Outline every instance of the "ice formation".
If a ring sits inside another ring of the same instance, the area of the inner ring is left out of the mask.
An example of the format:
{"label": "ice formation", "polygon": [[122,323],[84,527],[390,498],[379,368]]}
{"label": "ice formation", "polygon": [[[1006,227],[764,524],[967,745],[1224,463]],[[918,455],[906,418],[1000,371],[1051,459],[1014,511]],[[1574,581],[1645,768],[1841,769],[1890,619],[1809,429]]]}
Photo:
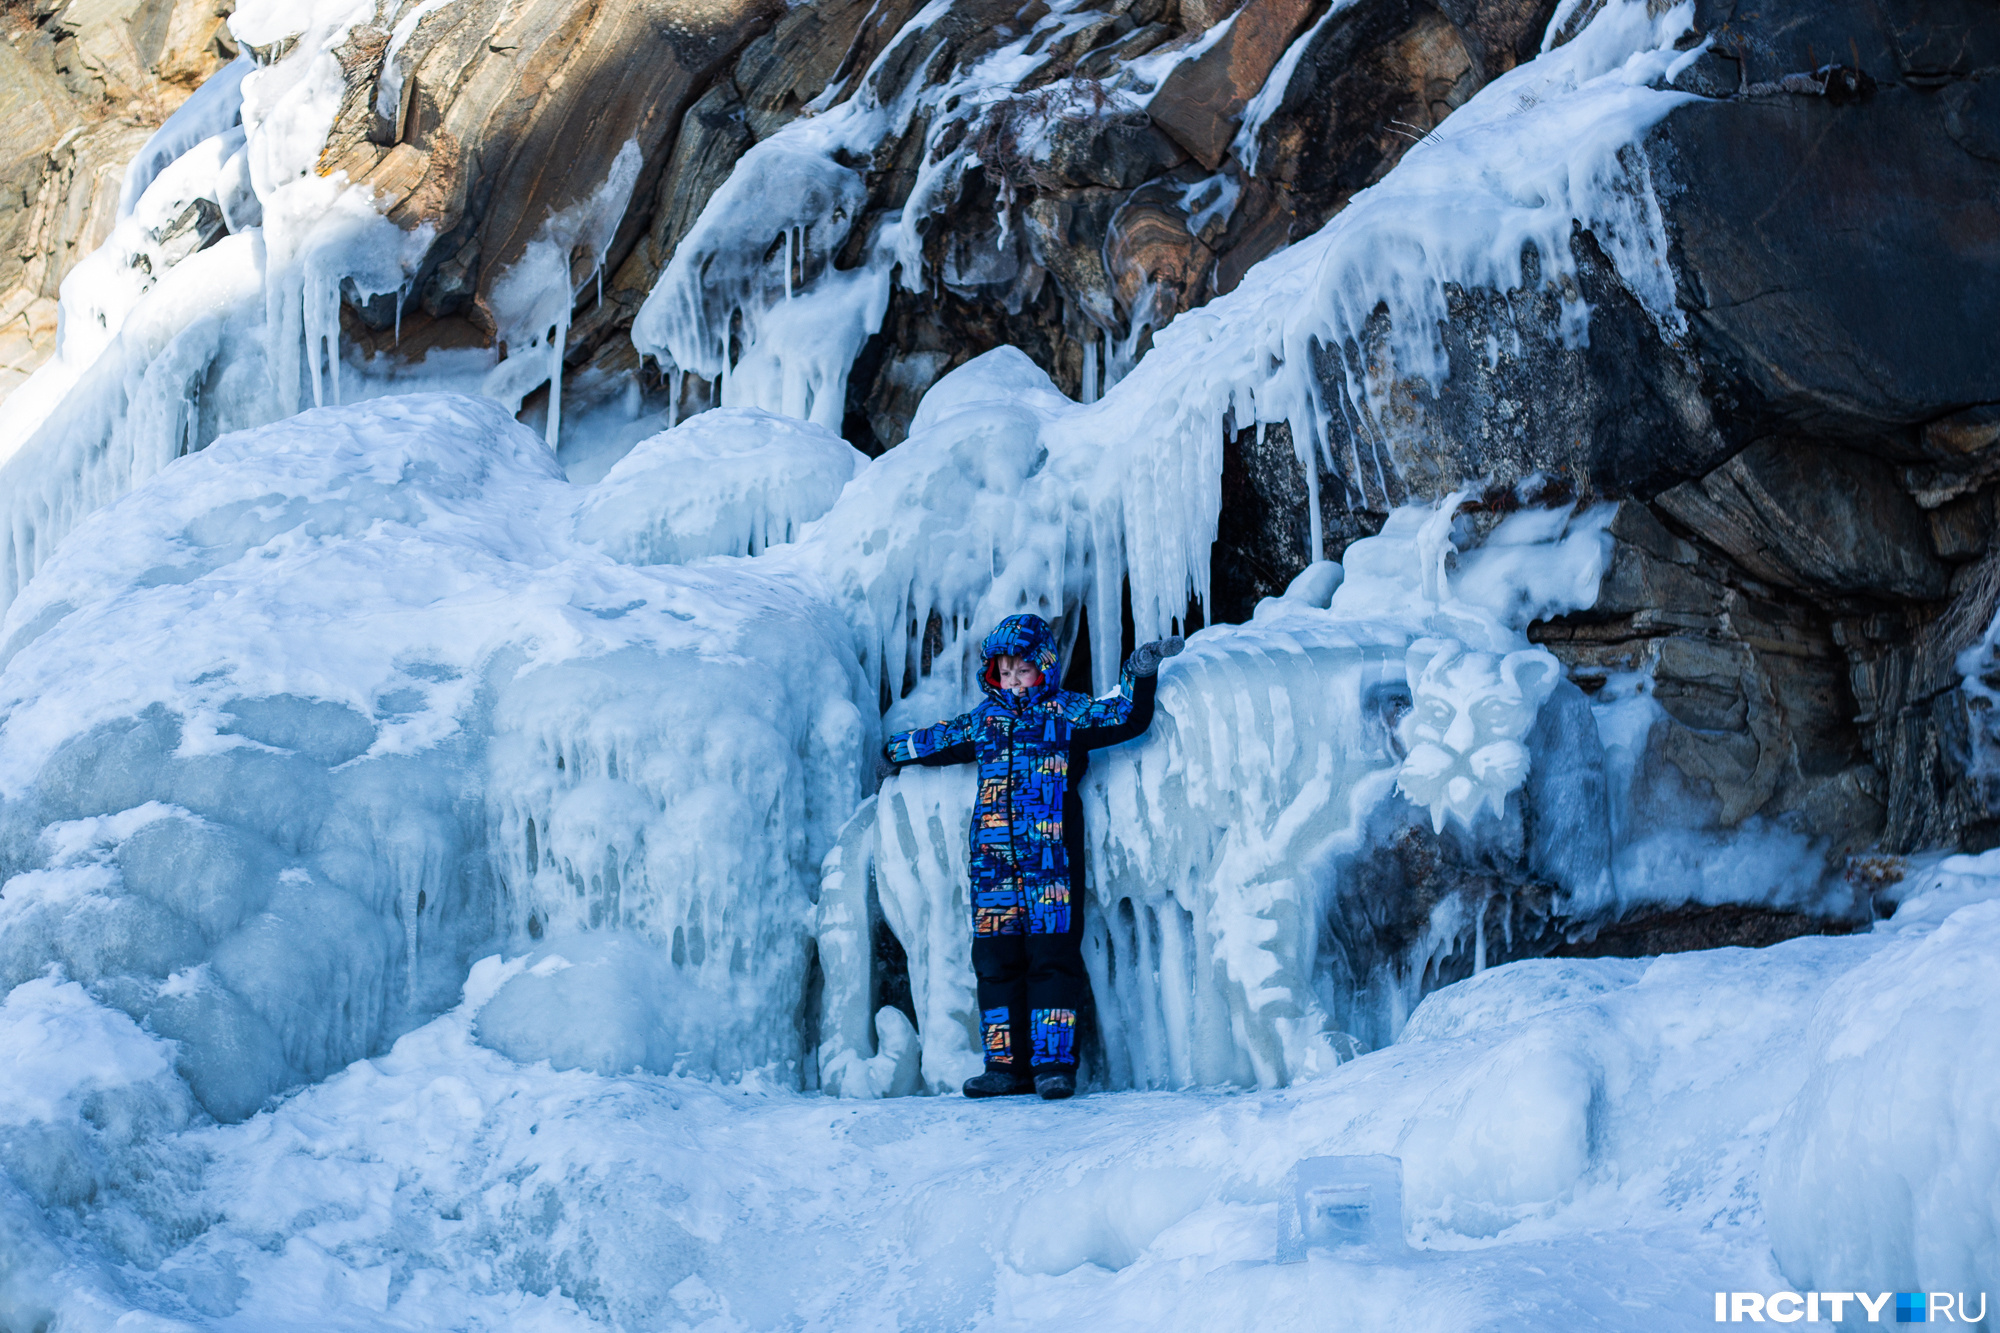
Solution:
{"label": "ice formation", "polygon": [[635,445],[580,502],[575,523],[576,536],[629,564],[680,564],[708,555],[751,555],[797,540],[806,524],[826,513],[868,459],[833,433],[807,422],[754,409],[717,408]]}
{"label": "ice formation", "polygon": [[[1185,604],[1184,587],[1205,591],[1207,541],[1218,505],[1219,442],[1224,430],[1287,421],[1304,468],[1340,472],[1351,491],[1386,509],[1411,493],[1386,456],[1382,407],[1396,377],[1441,382],[1449,370],[1439,333],[1448,285],[1519,290],[1527,251],[1562,298],[1564,337],[1586,337],[1589,309],[1574,293],[1571,226],[1589,228],[1639,301],[1668,334],[1680,329],[1664,229],[1643,156],[1627,150],[1687,96],[1657,87],[1699,53],[1674,49],[1694,10],[1613,0],[1571,40],[1491,82],[1315,235],[1255,267],[1238,291],[1161,329],[1115,414],[1090,419],[1095,445],[1125,462],[1124,518],[1140,637],[1163,633]],[[937,15],[929,7],[914,17],[851,88],[830,90],[818,115],[791,123],[747,154],[704,212],[634,324],[634,343],[666,366],[731,377],[723,401],[837,421],[826,395],[844,384],[846,366],[880,322],[891,274],[912,290],[924,282],[921,229],[976,160],[967,130],[1009,96],[1022,64],[1079,19],[1059,4],[1021,36],[936,84],[911,88],[893,81]],[[860,247],[861,263],[843,272],[832,261],[851,229],[860,182],[838,158],[864,155],[921,111],[928,116],[923,161],[907,207]],[[1314,348],[1338,351],[1344,386],[1329,402],[1315,370]],[[1330,455],[1328,423],[1335,414],[1358,424],[1351,458]],[[1377,309],[1387,310],[1387,343],[1378,355],[1365,346]],[[1082,311],[1111,347],[1115,313]],[[732,315],[745,331],[738,361],[727,354]],[[1139,60],[1122,79],[1162,74]],[[1312,484],[1314,545],[1319,544],[1318,487]],[[1156,58],[1188,59],[1200,46]]]}
{"label": "ice formation", "polygon": [[[1477,835],[1504,838],[1502,813],[1529,773],[1525,738],[1554,683],[1553,661],[1520,633],[1560,589],[1589,604],[1606,554],[1605,512],[1529,511],[1508,518],[1462,558],[1451,541],[1456,496],[1443,506],[1398,510],[1380,535],[1351,546],[1345,564],[1311,567],[1284,598],[1267,601],[1250,624],[1204,629],[1160,676],[1160,716],[1148,738],[1099,756],[1084,787],[1094,905],[1084,929],[1103,1046],[1101,1076],[1112,1085],[1280,1084],[1330,1068],[1359,1047],[1390,1041],[1420,990],[1429,952],[1459,948],[1464,921],[1442,910],[1411,956],[1376,961],[1325,947],[1319,925],[1353,886],[1341,866],[1374,837],[1373,819],[1424,752],[1401,753],[1395,716],[1411,702],[1413,644],[1428,658],[1513,664],[1513,681],[1444,678],[1423,691],[1432,705],[1481,712],[1504,703],[1485,740],[1512,760],[1503,772],[1487,767],[1459,816]],[[863,876],[872,868],[880,911],[907,956],[926,1085],[943,1090],[979,1067],[970,967],[963,830],[971,812],[970,773],[910,769],[892,779],[846,833],[822,883],[819,948],[830,994],[867,995]],[[822,1035],[821,1070],[880,1058],[869,1041],[867,1003],[861,999]],[[1570,878],[1591,899],[1608,864]],[[1475,587],[1488,606],[1460,598],[1461,586]]]}
{"label": "ice formation", "polygon": [[560,350],[574,298],[594,280],[639,174],[638,147],[628,144],[604,179],[553,216],[494,288],[494,309],[509,356],[496,367],[488,353],[396,380],[342,355],[338,320],[342,301],[394,294],[399,302],[432,237],[427,226],[406,231],[387,220],[371,191],[318,173],[319,157],[346,86],[335,51],[353,25],[375,17],[373,0],[330,0],[305,6],[266,1],[239,5],[229,22],[242,44],[286,53],[267,65],[239,59],[196,93],[152,137],[128,171],[114,234],[63,282],[57,354],[10,398],[0,441],[1,603],[16,597],[49,553],[84,516],[221,435],[281,419],[302,408],[417,387],[488,393],[513,409],[541,383],[553,384],[546,427],[552,444],[561,428]]}
{"label": "ice formation", "polygon": [[1523,785],[1531,759],[1521,743],[1561,673],[1560,664],[1544,649],[1524,649],[1502,655],[1469,650],[1454,641],[1417,640],[1410,649],[1406,667],[1413,707],[1401,724],[1401,738],[1407,752],[1397,778],[1398,791],[1430,811],[1435,832],[1441,833],[1448,815],[1469,828],[1484,810],[1500,816],[1506,796]]}
{"label": "ice formation", "polygon": [[[929,83],[931,29],[949,8],[932,2],[915,13],[857,79],[825,89],[811,110],[744,154],[683,239],[633,325],[634,345],[671,370],[720,380],[722,405],[766,408],[840,428],[848,370],[886,314],[892,281],[920,291],[936,277],[924,264],[923,227],[956,195],[965,172],[978,165],[976,129],[1015,93],[1047,48],[1095,20],[1096,13],[1071,0],[1045,8],[1013,38]],[[865,160],[886,138],[922,120],[923,150],[906,205],[858,244],[860,262],[844,270],[837,263],[867,196],[861,174],[841,160]],[[1087,312],[1108,333],[1108,312]]]}
{"label": "ice formation", "polygon": [[807,596],[748,570],[623,565],[568,536],[577,499],[545,446],[484,399],[409,396],[317,413],[218,442],[92,518],[41,573],[7,618],[0,771],[11,875],[0,898],[0,971],[12,986],[51,963],[182,1044],[181,1064],[209,1111],[239,1117],[292,1081],[324,1077],[449,1001],[475,948],[510,939],[523,948],[583,929],[624,933],[703,1002],[679,1005],[653,1048],[664,1067],[739,1069],[801,1056],[792,1032],[805,984],[807,927],[819,861],[857,800],[873,712],[839,620]]}

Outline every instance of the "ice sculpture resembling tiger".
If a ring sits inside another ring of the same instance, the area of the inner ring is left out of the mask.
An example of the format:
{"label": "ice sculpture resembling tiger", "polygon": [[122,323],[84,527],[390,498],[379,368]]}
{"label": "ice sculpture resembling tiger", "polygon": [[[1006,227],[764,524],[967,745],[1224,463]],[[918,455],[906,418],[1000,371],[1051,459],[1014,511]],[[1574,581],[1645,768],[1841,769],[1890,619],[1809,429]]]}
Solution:
{"label": "ice sculpture resembling tiger", "polygon": [[1469,829],[1484,806],[1501,815],[1507,795],[1522,785],[1530,769],[1530,757],[1522,742],[1561,675],[1560,663],[1545,649],[1535,648],[1500,654],[1469,649],[1458,641],[1424,638],[1411,645],[1407,660],[1412,706],[1397,728],[1407,754],[1398,776],[1398,788],[1409,800],[1430,810],[1434,832],[1442,834],[1447,814]]}

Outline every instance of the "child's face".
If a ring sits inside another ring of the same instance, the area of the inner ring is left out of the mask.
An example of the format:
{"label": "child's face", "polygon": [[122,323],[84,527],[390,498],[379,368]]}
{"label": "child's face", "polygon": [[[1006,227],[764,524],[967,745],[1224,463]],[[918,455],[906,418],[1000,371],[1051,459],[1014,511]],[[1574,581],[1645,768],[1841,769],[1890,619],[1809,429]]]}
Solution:
{"label": "child's face", "polygon": [[995,659],[997,679],[1002,690],[1023,694],[1041,684],[1043,680],[1042,672],[1029,661],[1019,657],[1003,655]]}

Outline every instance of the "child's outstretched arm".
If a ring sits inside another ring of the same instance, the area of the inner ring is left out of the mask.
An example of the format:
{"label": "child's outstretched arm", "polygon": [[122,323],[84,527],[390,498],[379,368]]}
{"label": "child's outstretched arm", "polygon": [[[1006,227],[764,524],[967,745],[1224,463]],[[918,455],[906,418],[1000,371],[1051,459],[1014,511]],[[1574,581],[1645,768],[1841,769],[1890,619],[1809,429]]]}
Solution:
{"label": "child's outstretched arm", "polygon": [[1090,705],[1082,722],[1072,734],[1072,743],[1084,749],[1105,748],[1137,738],[1149,728],[1154,713],[1157,675],[1161,661],[1182,651],[1183,641],[1179,635],[1142,645],[1128,660],[1121,675],[1121,688],[1117,695],[1095,701]]}
{"label": "child's outstretched arm", "polygon": [[942,766],[975,760],[973,713],[969,712],[929,727],[899,733],[890,737],[883,747],[885,761],[893,768],[909,763],[917,763],[929,766]]}

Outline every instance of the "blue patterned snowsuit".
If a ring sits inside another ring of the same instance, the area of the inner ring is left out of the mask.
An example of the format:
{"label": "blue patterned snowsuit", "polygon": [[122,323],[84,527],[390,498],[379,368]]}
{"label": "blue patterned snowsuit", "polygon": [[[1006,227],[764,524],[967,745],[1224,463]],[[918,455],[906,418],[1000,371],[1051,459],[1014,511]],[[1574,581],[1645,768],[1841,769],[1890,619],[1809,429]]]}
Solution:
{"label": "blue patterned snowsuit", "polygon": [[[970,833],[974,953],[987,1066],[1016,1072],[1016,1052],[1028,1051],[1034,1068],[1074,1065],[1077,1015],[1089,987],[1080,952],[1083,867],[1082,811],[1076,788],[1088,764],[1088,751],[1134,739],[1150,726],[1156,679],[1124,671],[1118,694],[1101,700],[1063,690],[1055,682],[1058,648],[1047,624],[1034,615],[1015,615],[1002,622],[983,642],[985,700],[958,718],[891,737],[884,749],[891,763],[949,764],[977,760],[980,780]],[[1028,659],[1042,671],[1044,682],[1022,696],[1000,690],[993,660],[1004,655]]]}

